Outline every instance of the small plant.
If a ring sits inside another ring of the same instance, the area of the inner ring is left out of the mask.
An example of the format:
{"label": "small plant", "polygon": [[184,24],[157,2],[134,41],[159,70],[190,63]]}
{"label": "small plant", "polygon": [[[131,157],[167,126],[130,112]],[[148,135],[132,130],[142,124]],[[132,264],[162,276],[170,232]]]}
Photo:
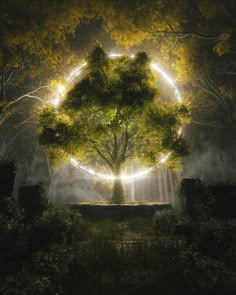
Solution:
{"label": "small plant", "polygon": [[169,235],[175,232],[176,226],[178,220],[176,214],[173,210],[164,210],[160,212],[156,212],[155,217],[154,215],[154,220],[155,226],[154,224],[154,229],[156,232],[157,233],[161,235]]}

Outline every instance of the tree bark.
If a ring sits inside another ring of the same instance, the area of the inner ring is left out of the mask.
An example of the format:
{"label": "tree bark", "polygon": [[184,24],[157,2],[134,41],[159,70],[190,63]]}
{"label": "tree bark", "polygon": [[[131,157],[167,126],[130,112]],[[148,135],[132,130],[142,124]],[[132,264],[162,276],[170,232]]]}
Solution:
{"label": "tree bark", "polygon": [[121,180],[119,179],[115,179],[113,183],[112,195],[111,202],[113,204],[121,204],[125,202],[125,197],[124,193],[123,184]]}
{"label": "tree bark", "polygon": [[113,183],[112,194],[111,203],[114,204],[121,204],[125,202],[125,197],[122,180],[120,179],[121,173],[120,165],[116,165],[113,171],[113,176],[114,174],[115,179]]}

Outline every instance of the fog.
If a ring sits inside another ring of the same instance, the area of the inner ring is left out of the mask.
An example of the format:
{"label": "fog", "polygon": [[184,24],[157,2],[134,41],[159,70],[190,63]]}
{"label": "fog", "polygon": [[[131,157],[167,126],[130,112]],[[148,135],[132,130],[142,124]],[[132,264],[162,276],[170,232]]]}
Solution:
{"label": "fog", "polygon": [[[97,179],[90,175],[87,175],[70,165],[64,165],[64,166],[54,171],[50,191],[50,202],[71,202],[108,200],[111,196],[112,182]],[[175,189],[180,179],[180,173],[174,173],[166,169],[160,169],[157,174],[152,173],[143,178],[134,180],[135,181],[124,182],[124,187],[127,201],[145,201],[166,202],[175,203]]]}
{"label": "fog", "polygon": [[198,178],[207,183],[211,184],[223,182],[236,182],[236,159],[235,146],[227,147],[223,150],[217,146],[213,146],[206,144],[203,149],[199,150],[195,150],[184,160],[183,171],[183,177],[189,177]]}

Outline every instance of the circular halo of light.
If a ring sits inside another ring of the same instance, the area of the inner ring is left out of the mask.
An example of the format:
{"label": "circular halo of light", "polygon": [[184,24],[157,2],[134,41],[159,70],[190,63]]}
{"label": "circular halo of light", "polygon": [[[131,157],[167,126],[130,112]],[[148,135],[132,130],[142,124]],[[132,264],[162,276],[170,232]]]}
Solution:
{"label": "circular halo of light", "polygon": [[[112,181],[116,179],[120,179],[123,181],[127,182],[139,179],[144,177],[148,175],[154,168],[159,166],[152,167],[143,171],[129,175],[127,174],[122,174],[119,178],[111,174],[106,174],[98,172],[81,164],[79,161],[72,157],[70,157],[70,162],[73,166],[86,174],[103,180]],[[182,102],[182,98],[178,89],[172,78],[155,62],[151,62],[150,67],[155,71],[160,74],[165,81],[172,89],[174,93],[175,97],[178,102]],[[71,83],[76,82],[79,76],[88,63],[85,62],[70,72],[70,74],[65,78],[66,83]],[[66,86],[60,83],[57,87],[56,93],[55,97],[49,102],[57,108],[62,100],[66,91]],[[164,156],[160,158],[158,164],[162,164],[167,161],[171,153],[169,153]],[[108,58],[117,58],[122,56],[122,54],[114,53],[110,53]],[[182,130],[182,126],[177,132],[180,137]],[[132,54],[128,56],[133,59],[136,55]]]}

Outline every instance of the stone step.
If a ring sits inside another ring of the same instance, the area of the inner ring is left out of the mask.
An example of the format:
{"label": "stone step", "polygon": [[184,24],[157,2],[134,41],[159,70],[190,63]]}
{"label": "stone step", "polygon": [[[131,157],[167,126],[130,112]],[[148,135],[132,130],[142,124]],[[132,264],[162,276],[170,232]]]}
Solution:
{"label": "stone step", "polygon": [[95,203],[96,204],[90,203],[86,203],[75,203],[65,204],[66,208],[73,210],[78,210],[82,216],[82,217],[98,219],[102,219],[123,220],[130,218],[142,217],[144,218],[153,216],[155,212],[171,208],[171,205],[168,203],[158,203],[154,202],[138,203],[117,204]]}

